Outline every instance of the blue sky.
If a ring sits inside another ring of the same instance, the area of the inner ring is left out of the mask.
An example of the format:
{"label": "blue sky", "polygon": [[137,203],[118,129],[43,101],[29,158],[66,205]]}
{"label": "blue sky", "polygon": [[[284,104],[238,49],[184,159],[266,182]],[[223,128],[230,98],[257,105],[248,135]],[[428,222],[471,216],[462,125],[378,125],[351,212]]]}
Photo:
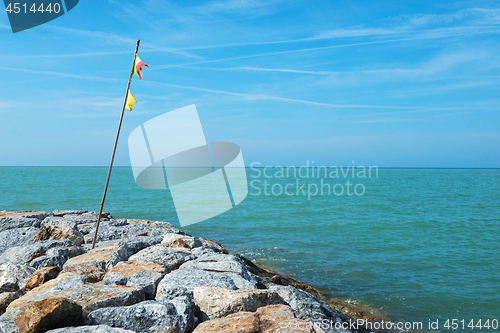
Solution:
{"label": "blue sky", "polygon": [[286,1],[236,0],[208,1],[122,0],[86,0],[62,17],[34,29],[12,34],[6,12],[0,13],[0,122],[0,165],[30,165],[91,166],[108,164],[125,91],[136,39],[141,39],[140,57],[151,66],[144,69],[144,80],[134,77],[131,90],[138,102],[132,112],[126,111],[115,165],[129,165],[127,135],[140,124],[162,113],[195,103],[208,141],[230,141],[241,146],[246,164],[258,161],[262,165],[302,165],[312,160],[317,165],[373,165],[387,167],[500,167],[500,47],[500,4],[496,1]]}

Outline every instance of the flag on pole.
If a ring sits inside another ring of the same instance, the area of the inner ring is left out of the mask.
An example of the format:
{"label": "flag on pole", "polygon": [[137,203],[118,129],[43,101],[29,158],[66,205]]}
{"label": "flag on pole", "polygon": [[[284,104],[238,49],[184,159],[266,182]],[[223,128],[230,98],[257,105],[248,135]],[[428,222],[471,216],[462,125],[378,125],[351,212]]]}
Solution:
{"label": "flag on pole", "polygon": [[141,67],[145,66],[149,67],[148,64],[143,62],[139,57],[137,53],[136,52],[135,57],[133,70],[133,74],[138,76],[141,80],[142,78],[142,69]]}
{"label": "flag on pole", "polygon": [[128,96],[126,105],[126,109],[127,109],[131,111],[132,111],[133,105],[134,102],[138,103],[137,102],[133,96],[132,95],[129,89],[128,94]]}

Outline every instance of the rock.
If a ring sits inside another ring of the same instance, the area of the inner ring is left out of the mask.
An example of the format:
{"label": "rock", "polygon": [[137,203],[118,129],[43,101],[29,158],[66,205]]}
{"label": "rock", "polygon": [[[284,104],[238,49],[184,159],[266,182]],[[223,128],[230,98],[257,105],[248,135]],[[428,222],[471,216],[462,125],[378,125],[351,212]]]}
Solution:
{"label": "rock", "polygon": [[163,265],[153,264],[155,263],[143,264],[128,262],[119,262],[117,265],[110,269],[103,279],[103,284],[120,285],[125,285],[138,287],[144,290],[146,295],[146,299],[154,299],[155,297],[157,285],[167,272]]}
{"label": "rock", "polygon": [[2,218],[0,220],[0,232],[7,230],[20,228],[33,227],[37,228],[40,227],[41,221],[40,219],[36,218],[30,218],[22,216],[18,216],[20,217],[16,217]]}
{"label": "rock", "polygon": [[325,305],[314,296],[304,291],[298,289],[292,286],[283,286],[275,285],[268,288],[271,290],[277,292],[286,303],[288,305],[294,310],[297,318],[304,320],[322,328],[325,333],[336,333],[340,332],[344,333],[359,332],[365,332],[362,330],[341,329],[341,330],[335,328],[337,322],[337,328],[345,322],[355,322],[355,320],[336,310],[332,309]]}
{"label": "rock", "polygon": [[10,229],[0,232],[0,263],[25,263],[23,262],[16,262],[12,256],[17,254],[19,250],[23,249],[23,248],[32,244],[34,237],[39,229],[35,227],[26,227],[20,228]]}
{"label": "rock", "polygon": [[29,262],[28,265],[36,269],[40,269],[43,268],[56,266],[62,269],[63,266],[67,260],[65,257],[58,255],[46,255],[37,258]]}
{"label": "rock", "polygon": [[[111,221],[105,221],[100,224],[97,238],[97,242],[122,239],[134,237],[162,237],[167,233],[180,233],[180,231],[167,222],[155,222],[151,221],[143,222],[135,222],[127,220],[113,220]],[[85,243],[92,243],[95,231],[94,227],[85,237]]]}
{"label": "rock", "polygon": [[80,246],[84,241],[84,237],[77,228],[76,224],[72,227],[63,227],[59,226],[47,225],[41,226],[34,238],[33,243],[43,240],[53,240],[68,239]]}
{"label": "rock", "polygon": [[127,328],[137,333],[156,332],[175,333],[180,332],[184,332],[179,329],[179,322],[181,318],[177,313],[176,308],[170,303],[166,303],[162,304],[154,301],[147,301],[130,306],[122,307],[104,308],[93,311],[88,317],[85,323],[87,325],[95,325],[104,324],[114,327]]}
{"label": "rock", "polygon": [[86,264],[81,264],[83,265],[78,265],[65,268],[60,274],[71,272],[80,275],[85,283],[96,283],[102,281],[106,273],[106,271],[95,266]]}
{"label": "rock", "polygon": [[172,271],[180,267],[180,265],[187,261],[196,258],[189,255],[189,252],[180,252],[168,247],[161,245],[155,245],[144,249],[133,255],[128,259],[130,262],[141,263],[153,263],[162,265],[166,268],[168,272]]}
{"label": "rock", "polygon": [[116,244],[108,244],[107,246],[103,246],[90,251],[85,254],[70,259],[64,264],[63,268],[66,269],[73,266],[84,265],[92,265],[103,270],[107,271],[120,262],[127,259],[126,252],[126,248],[123,247]]}
{"label": "rock", "polygon": [[258,314],[260,323],[259,327],[261,333],[272,333],[276,332],[285,333],[314,333],[315,331],[310,323],[300,319],[295,318],[293,309],[285,305],[271,305],[259,308],[256,312]]}
{"label": "rock", "polygon": [[181,296],[175,298],[170,301],[171,305],[172,303],[176,309],[177,313],[179,317],[178,326],[178,332],[192,332],[197,322],[195,315],[195,306],[191,298],[186,296]]}
{"label": "rock", "polygon": [[[123,257],[128,258],[133,255],[142,250],[150,247],[160,243],[163,237],[154,237],[142,236],[140,237],[133,237],[117,240],[100,242],[96,244],[96,249],[105,246],[109,246],[122,247],[124,252],[123,253]],[[89,243],[89,249],[91,246]]]}
{"label": "rock", "polygon": [[254,312],[259,308],[267,305],[284,303],[283,299],[276,293],[272,291],[255,289],[239,290],[230,290],[213,287],[195,287],[193,294],[193,299],[195,304],[199,310],[199,319],[202,321],[224,317],[230,314],[243,311],[250,312]]}
{"label": "rock", "polygon": [[86,253],[88,251],[83,248],[79,246],[70,246],[66,247],[58,247],[49,249],[46,251],[46,255],[61,256],[67,259],[69,259]]}
{"label": "rock", "polygon": [[60,240],[52,240],[40,241],[23,248],[16,255],[13,260],[18,263],[29,263],[35,259],[44,256],[51,249],[63,247],[78,247],[78,245],[71,241],[67,239]]}
{"label": "rock", "polygon": [[16,292],[24,287],[25,280],[35,273],[35,269],[27,266],[22,265],[10,264],[0,266],[0,292]]}
{"label": "rock", "polygon": [[218,287],[232,290],[243,289],[257,289],[255,284],[254,284],[235,273],[220,273],[194,269],[179,269],[167,274],[161,281],[157,289],[156,300],[165,302],[179,296],[185,296],[192,297],[194,288],[205,286]]}
{"label": "rock", "polygon": [[60,267],[54,266],[50,267],[47,267],[37,270],[31,277],[27,279],[25,286],[25,289],[31,290],[43,284],[48,281],[56,278],[61,271]]}
{"label": "rock", "polygon": [[[90,312],[103,307],[112,307],[130,305],[144,301],[144,292],[139,288],[124,286],[110,286],[94,284],[86,284],[58,291],[51,292],[40,297],[40,295],[30,295],[36,288],[31,292],[24,296],[12,302],[8,307],[6,312],[2,317],[3,320],[10,320],[18,314],[24,311],[27,306],[32,303],[44,299],[64,298],[72,300],[82,307],[84,318],[86,318]],[[51,280],[39,288],[43,288],[46,285],[55,280]]]}
{"label": "rock", "polygon": [[271,305],[259,308],[256,312],[238,312],[225,317],[211,320],[201,323],[192,333],[210,333],[233,332],[256,333],[312,333],[316,332],[312,327],[312,325],[303,320],[295,318],[293,310],[289,306],[283,305]]}
{"label": "rock", "polygon": [[245,266],[241,260],[235,256],[216,253],[203,255],[195,260],[189,261],[183,264],[179,269],[195,269],[208,271],[215,272],[226,272],[235,273],[247,280],[250,280],[250,276]]}
{"label": "rock", "polygon": [[287,276],[281,275],[271,270],[260,267],[256,265],[252,262],[243,256],[238,254],[235,254],[245,265],[248,271],[253,274],[261,278],[262,283],[266,285],[270,285],[269,283],[281,285],[286,286],[291,285],[298,289],[303,290],[311,294],[316,297],[321,299],[322,297],[321,293],[315,288],[306,283],[303,282],[292,276],[286,275]]}
{"label": "rock", "polygon": [[221,244],[217,242],[203,238],[204,237],[199,237],[199,239],[202,243],[203,247],[211,248],[212,249],[217,252],[225,254],[228,254],[228,251],[224,248],[223,248]]}
{"label": "rock", "polygon": [[1,320],[1,316],[0,319],[0,333],[18,333],[19,331],[16,325],[15,324],[14,320]]}
{"label": "rock", "polygon": [[44,332],[51,329],[82,324],[83,320],[82,313],[82,307],[76,303],[63,298],[59,298],[55,299],[49,299],[29,304],[22,313],[18,314],[15,319],[15,324],[19,329],[19,333],[31,333]]}
{"label": "rock", "polygon": [[12,301],[16,300],[20,296],[19,293],[15,292],[2,292],[4,293],[0,293],[0,315],[4,314],[8,306]]}
{"label": "rock", "polygon": [[237,312],[239,313],[232,314],[226,317],[212,320],[204,322],[197,326],[193,333],[254,333],[259,333],[259,321],[258,314],[251,312]]}
{"label": "rock", "polygon": [[113,328],[106,325],[100,325],[98,326],[88,326],[72,327],[68,327],[60,329],[52,330],[46,332],[48,333],[136,333],[134,331],[118,328]]}
{"label": "rock", "polygon": [[51,280],[40,286],[28,292],[23,296],[13,301],[7,308],[6,312],[0,318],[2,320],[14,320],[16,315],[20,313],[24,307],[31,303],[45,299],[50,295],[56,292],[71,288],[72,287],[85,285],[82,279],[79,275],[72,273],[67,273],[57,277],[56,279]]}
{"label": "rock", "polygon": [[164,237],[161,243],[162,245],[171,247],[175,248],[179,247],[192,249],[193,248],[200,247],[203,245],[201,241],[197,238],[195,237],[178,234],[173,234],[169,233],[164,236]]}
{"label": "rock", "polygon": [[53,213],[54,216],[61,216],[61,217],[65,215],[73,214],[80,215],[84,213],[87,213],[87,211],[83,210],[54,210]]}

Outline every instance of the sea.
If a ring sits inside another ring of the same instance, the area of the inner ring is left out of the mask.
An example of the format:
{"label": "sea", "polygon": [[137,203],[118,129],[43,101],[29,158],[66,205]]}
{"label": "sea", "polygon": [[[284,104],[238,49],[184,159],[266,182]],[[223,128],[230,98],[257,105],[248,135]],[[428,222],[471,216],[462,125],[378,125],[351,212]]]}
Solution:
{"label": "sea", "polygon": [[[230,210],[211,219],[184,227],[180,226],[169,190],[148,190],[137,187],[130,167],[114,167],[104,208],[116,218],[132,218],[168,221],[190,234],[218,241],[232,253],[239,253],[259,264],[284,274],[290,274],[318,288],[329,298],[336,298],[386,313],[394,323],[401,323],[427,332],[500,332],[500,169],[396,169],[384,168],[364,169],[350,167],[324,170],[320,168],[247,168],[248,194],[245,200]],[[0,167],[0,211],[73,209],[98,211],[108,167]]]}

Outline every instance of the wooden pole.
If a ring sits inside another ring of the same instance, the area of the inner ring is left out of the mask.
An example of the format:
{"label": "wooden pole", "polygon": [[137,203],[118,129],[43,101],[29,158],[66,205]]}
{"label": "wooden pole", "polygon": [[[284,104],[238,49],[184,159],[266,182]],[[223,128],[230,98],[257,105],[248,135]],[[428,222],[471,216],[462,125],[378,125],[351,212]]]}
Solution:
{"label": "wooden pole", "polygon": [[135,57],[138,51],[140,40],[137,40],[137,42],[134,54],[134,59],[132,65],[131,71],[129,77],[127,88],[123,105],[120,119],[115,141],[112,155],[109,167],[105,186],[102,198],[97,221],[95,233],[93,239],[92,245],[92,249],[94,249],[96,241],[102,213],[105,200],[109,183],[111,173],[113,165],[118,141],[122,123],[124,115],[124,112],[126,105],[132,77],[134,69]]}

